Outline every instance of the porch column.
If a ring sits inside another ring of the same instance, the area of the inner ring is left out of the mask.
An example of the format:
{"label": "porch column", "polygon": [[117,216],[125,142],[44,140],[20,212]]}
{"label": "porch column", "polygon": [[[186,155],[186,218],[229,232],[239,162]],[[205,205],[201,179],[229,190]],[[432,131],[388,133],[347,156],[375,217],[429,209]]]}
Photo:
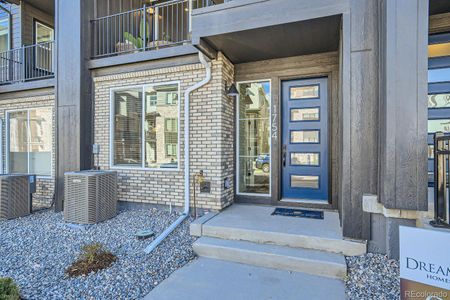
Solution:
{"label": "porch column", "polygon": [[381,30],[380,99],[380,157],[379,161],[380,173],[379,200],[386,208],[412,210],[427,210],[427,56],[428,34],[428,1],[418,0],[384,0],[381,9],[382,19]]}
{"label": "porch column", "polygon": [[[428,1],[418,0],[381,0],[380,55],[380,117],[379,140],[380,148],[378,201],[387,209],[414,211],[420,211],[427,210],[427,58],[428,32]],[[398,229],[400,225],[416,226],[416,219],[394,218],[384,214],[372,214],[372,244],[368,246],[374,250],[380,249],[391,257],[398,258],[399,252]],[[382,236],[377,242],[376,236]]]}
{"label": "porch column", "polygon": [[68,171],[75,171],[91,168],[92,158],[91,148],[92,140],[92,96],[91,79],[87,64],[90,57],[90,33],[89,22],[94,9],[92,0],[55,0],[56,22],[57,61],[56,110],[57,119],[56,134],[56,200],[55,210],[60,212],[63,208],[64,186],[64,173]]}

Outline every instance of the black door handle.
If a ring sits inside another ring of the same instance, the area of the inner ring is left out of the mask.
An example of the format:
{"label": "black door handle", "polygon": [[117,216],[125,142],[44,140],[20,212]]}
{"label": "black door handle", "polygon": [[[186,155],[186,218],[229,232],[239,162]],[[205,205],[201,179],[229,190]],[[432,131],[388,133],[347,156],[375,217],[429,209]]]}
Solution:
{"label": "black door handle", "polygon": [[283,145],[282,154],[282,161],[283,167],[286,167],[286,158],[287,146],[285,145]]}

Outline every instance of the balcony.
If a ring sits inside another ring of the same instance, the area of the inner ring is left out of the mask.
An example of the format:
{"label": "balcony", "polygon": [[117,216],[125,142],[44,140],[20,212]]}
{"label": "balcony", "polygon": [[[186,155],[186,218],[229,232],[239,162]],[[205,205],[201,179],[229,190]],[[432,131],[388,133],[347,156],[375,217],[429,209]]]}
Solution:
{"label": "balcony", "polygon": [[91,22],[92,38],[92,58],[97,59],[126,54],[159,49],[191,43],[191,13],[193,9],[212,5],[213,0],[174,0],[152,5],[145,5],[141,8],[93,19]]}
{"label": "balcony", "polygon": [[3,85],[52,78],[54,77],[54,65],[53,61],[54,47],[54,41],[50,41],[37,44],[25,46],[0,53],[0,85]]}

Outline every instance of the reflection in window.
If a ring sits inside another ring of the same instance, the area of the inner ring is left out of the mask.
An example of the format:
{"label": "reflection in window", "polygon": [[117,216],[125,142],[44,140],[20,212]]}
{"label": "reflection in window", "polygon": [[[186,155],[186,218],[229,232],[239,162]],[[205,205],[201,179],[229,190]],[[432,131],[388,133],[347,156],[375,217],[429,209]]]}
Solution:
{"label": "reflection in window", "polygon": [[149,86],[145,88],[145,97],[146,101],[145,108],[145,123],[144,127],[145,141],[145,167],[152,168],[178,168],[178,103],[179,93],[177,84],[169,84],[165,85]]}
{"label": "reflection in window", "polygon": [[253,82],[251,83],[242,83],[238,84],[239,97],[238,106],[239,129],[238,140],[239,157],[238,160],[238,176],[239,180],[238,193],[245,193],[270,194],[270,127],[270,82]]}
{"label": "reflection in window", "polygon": [[142,91],[139,87],[134,89],[131,89],[114,92],[114,146],[114,165],[139,166],[142,164],[141,142],[142,128]]}
{"label": "reflection in window", "polygon": [[450,131],[450,119],[431,119],[433,120],[428,120],[428,133],[433,133],[438,132],[449,133]]}
{"label": "reflection in window", "polygon": [[178,116],[179,110],[178,106],[179,98],[178,84],[168,84],[166,85],[158,85],[127,89],[114,92],[114,149],[113,153],[114,159],[114,165],[121,166],[129,166],[151,168],[178,168]]}
{"label": "reflection in window", "polygon": [[295,109],[291,109],[291,120],[289,121],[318,121],[320,117],[319,116],[319,108],[293,108]]}
{"label": "reflection in window", "polygon": [[298,165],[309,166],[307,165],[314,166],[319,166],[320,162],[319,161],[319,153],[297,153],[291,152],[291,165]]}
{"label": "reflection in window", "polygon": [[291,131],[291,135],[290,140],[291,143],[319,143],[319,131],[317,130],[294,130],[296,131]]}
{"label": "reflection in window", "polygon": [[319,189],[319,176],[313,176],[295,175],[291,175],[291,187],[294,188],[302,188]]}
{"label": "reflection in window", "polygon": [[290,89],[290,99],[295,99],[293,100],[300,99],[304,99],[319,98],[319,85],[308,85],[310,86],[306,86],[292,87]]}
{"label": "reflection in window", "polygon": [[9,50],[10,46],[10,22],[8,17],[6,18],[1,18],[1,15],[0,18],[0,53]]}
{"label": "reflection in window", "polygon": [[8,114],[8,126],[9,130],[8,143],[8,151],[9,173],[26,173],[44,176],[50,176],[52,169],[52,160],[51,156],[53,139],[52,138],[53,125],[52,108],[38,108],[29,110],[12,112]]}
{"label": "reflection in window", "polygon": [[434,159],[434,145],[428,145],[428,158],[430,159]]}
{"label": "reflection in window", "polygon": [[446,108],[450,107],[450,94],[431,94],[433,95],[428,95],[428,108]]}

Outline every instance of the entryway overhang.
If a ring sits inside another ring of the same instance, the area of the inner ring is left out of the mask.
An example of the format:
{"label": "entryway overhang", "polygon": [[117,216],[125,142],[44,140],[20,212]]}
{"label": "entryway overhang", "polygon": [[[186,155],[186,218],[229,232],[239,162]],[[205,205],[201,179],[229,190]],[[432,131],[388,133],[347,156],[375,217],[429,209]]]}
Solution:
{"label": "entryway overhang", "polygon": [[246,0],[242,1],[232,1],[222,4],[194,10],[192,20],[192,44],[211,58],[219,51],[225,54],[234,64],[271,59],[336,51],[339,47],[339,34],[342,16],[347,11],[348,1],[341,1],[319,0],[314,2],[301,0],[297,1],[275,0]]}

